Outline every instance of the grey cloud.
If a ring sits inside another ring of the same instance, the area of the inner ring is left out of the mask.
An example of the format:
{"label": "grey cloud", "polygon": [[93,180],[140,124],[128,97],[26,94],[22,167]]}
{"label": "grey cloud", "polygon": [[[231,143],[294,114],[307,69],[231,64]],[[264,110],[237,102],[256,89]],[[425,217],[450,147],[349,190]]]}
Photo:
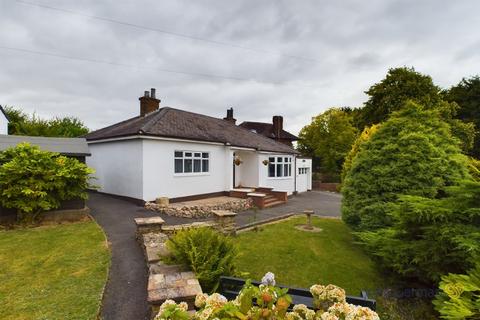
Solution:
{"label": "grey cloud", "polygon": [[[188,35],[251,48],[246,50],[129,27],[7,1],[0,2],[0,46],[16,47],[123,64],[128,66],[117,66],[49,57],[0,49],[0,104],[15,105],[42,116],[69,115],[80,117],[90,128],[98,128],[138,114],[138,97],[145,89],[156,87],[163,104],[222,117],[227,107],[234,106],[238,121],[251,120],[270,121],[273,114],[284,114],[286,127],[295,133],[315,115],[332,106],[360,106],[365,99],[363,91],[383,77],[389,67],[408,65],[433,76],[439,85],[448,86],[457,82],[464,76],[479,73],[480,62],[477,55],[479,22],[476,14],[480,6],[475,0],[458,2],[429,0],[421,1],[357,1],[273,1],[176,0],[156,1],[76,1],[42,0],[44,4]],[[241,81],[192,76],[163,72],[159,69],[179,70],[246,79]],[[288,56],[311,58],[316,61],[297,59]]]}

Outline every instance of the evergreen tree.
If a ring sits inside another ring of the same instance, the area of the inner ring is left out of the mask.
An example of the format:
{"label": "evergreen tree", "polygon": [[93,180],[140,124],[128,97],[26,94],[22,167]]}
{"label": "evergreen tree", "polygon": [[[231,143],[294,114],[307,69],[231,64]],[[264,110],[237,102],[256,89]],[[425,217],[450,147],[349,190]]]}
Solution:
{"label": "evergreen tree", "polygon": [[343,185],[342,216],[345,222],[357,229],[374,229],[392,225],[391,216],[387,214],[397,202],[399,195],[414,195],[432,199],[438,197],[443,193],[446,186],[455,185],[457,181],[469,177],[466,157],[462,155],[458,140],[452,136],[450,127],[442,118],[438,110],[427,110],[410,101],[406,106],[399,111],[393,113],[390,119],[383,123],[376,133],[362,145],[361,149],[353,160],[350,169],[347,173]]}

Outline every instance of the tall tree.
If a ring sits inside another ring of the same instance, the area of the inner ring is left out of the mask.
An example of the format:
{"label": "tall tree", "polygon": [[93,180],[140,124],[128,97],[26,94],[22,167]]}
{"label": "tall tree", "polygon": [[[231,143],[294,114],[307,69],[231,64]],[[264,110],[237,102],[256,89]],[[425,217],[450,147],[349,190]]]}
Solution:
{"label": "tall tree", "polygon": [[413,68],[401,67],[390,69],[384,79],[373,85],[365,92],[369,97],[361,111],[358,122],[359,129],[362,130],[367,126],[380,123],[388,119],[392,112],[400,110],[405,104],[409,100],[419,104],[428,109],[436,105],[441,101],[440,88],[434,84],[431,77],[418,72]]}
{"label": "tall tree", "polygon": [[456,181],[469,177],[467,166],[467,158],[461,154],[458,139],[452,136],[450,125],[445,122],[437,109],[427,110],[411,102],[399,111],[393,113],[389,120],[385,121],[371,138],[363,143],[358,153],[353,159],[350,170],[346,174],[342,189],[343,196],[342,205],[342,213],[344,221],[356,228],[363,229],[374,229],[383,227],[391,223],[388,213],[401,195],[413,195],[428,198],[434,198],[442,194],[445,186],[455,185]]}
{"label": "tall tree", "polygon": [[459,106],[456,117],[464,121],[474,123],[478,134],[476,135],[473,148],[470,154],[480,160],[480,135],[477,130],[480,130],[480,76],[475,76],[467,79],[463,78],[458,84],[443,92],[444,98],[448,101],[457,103]]}
{"label": "tall tree", "polygon": [[349,152],[358,132],[352,124],[352,116],[347,112],[334,108],[332,108],[313,118],[310,124],[302,128],[299,135],[300,139],[298,145],[298,149],[304,153],[313,156],[320,157],[322,168],[323,172],[339,175],[346,155]]}
{"label": "tall tree", "polygon": [[43,119],[38,117],[34,114],[31,116],[18,109],[11,107],[6,107],[5,110],[10,121],[9,124],[9,134],[18,135],[38,136],[55,137],[78,137],[86,134],[90,131],[83,123],[82,121],[74,117],[63,117],[65,118],[56,117],[52,119]]}

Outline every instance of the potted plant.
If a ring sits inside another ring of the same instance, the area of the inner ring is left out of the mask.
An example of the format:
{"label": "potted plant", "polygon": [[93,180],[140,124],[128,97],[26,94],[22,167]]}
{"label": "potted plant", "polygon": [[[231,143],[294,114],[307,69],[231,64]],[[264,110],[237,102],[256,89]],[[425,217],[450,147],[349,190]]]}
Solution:
{"label": "potted plant", "polygon": [[235,165],[238,166],[243,162],[239,157],[235,157],[234,162]]}

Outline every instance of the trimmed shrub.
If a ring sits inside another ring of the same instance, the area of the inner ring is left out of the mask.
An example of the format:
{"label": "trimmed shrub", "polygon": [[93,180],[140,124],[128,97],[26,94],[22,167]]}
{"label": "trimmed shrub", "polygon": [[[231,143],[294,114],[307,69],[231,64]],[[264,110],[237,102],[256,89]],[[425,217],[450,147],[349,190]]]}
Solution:
{"label": "trimmed shrub", "polygon": [[182,230],[176,233],[172,238],[167,241],[167,246],[170,250],[172,254],[168,262],[186,265],[190,267],[197,277],[203,290],[208,292],[212,292],[216,290],[219,284],[219,280],[220,276],[233,276],[236,272],[236,260],[238,251],[233,241],[226,236],[210,228],[189,228],[191,229]]}
{"label": "trimmed shrub", "polygon": [[75,159],[65,157],[53,152],[43,151],[35,146],[30,146],[27,142],[8,149],[0,153],[0,205],[6,208],[12,208],[17,210],[17,217],[20,222],[35,222],[41,212],[58,208],[62,201],[76,199],[87,199],[86,190],[89,186],[89,175],[94,172],[84,164]]}
{"label": "trimmed shrub", "polygon": [[343,184],[342,216],[344,221],[351,226],[361,230],[381,228],[392,224],[391,218],[387,213],[391,211],[398,200],[399,195],[411,195],[433,199],[441,196],[447,186],[455,185],[458,181],[470,177],[467,168],[467,159],[461,152],[458,140],[452,136],[449,125],[443,121],[439,111],[426,110],[411,101],[400,111],[393,113],[391,118],[382,124],[375,134],[367,141],[363,143],[359,151],[352,161],[351,168],[346,174]]}

